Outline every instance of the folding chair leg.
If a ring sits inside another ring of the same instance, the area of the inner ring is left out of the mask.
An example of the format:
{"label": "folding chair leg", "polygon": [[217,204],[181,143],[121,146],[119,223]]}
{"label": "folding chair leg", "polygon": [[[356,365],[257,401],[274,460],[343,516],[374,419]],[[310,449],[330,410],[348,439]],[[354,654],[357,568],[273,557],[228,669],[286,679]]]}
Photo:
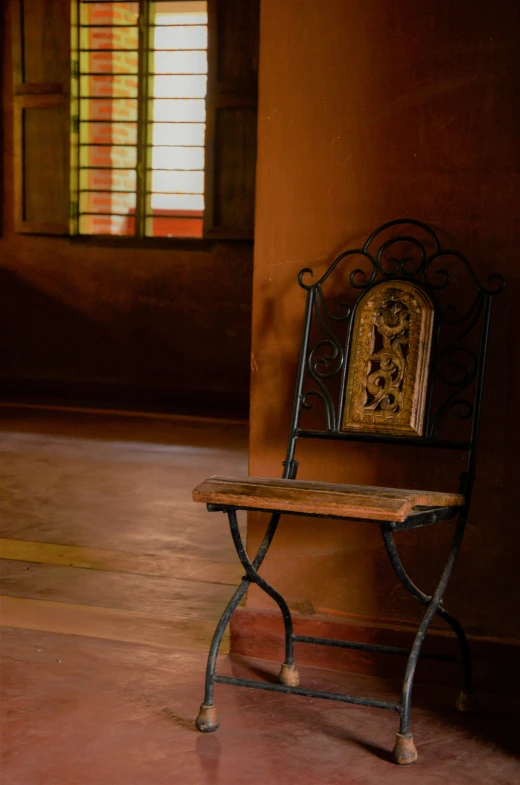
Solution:
{"label": "folding chair leg", "polygon": [[250,584],[254,582],[274,599],[281,609],[285,627],[286,646],[285,661],[281,666],[280,681],[287,686],[298,686],[299,680],[298,673],[294,664],[292,636],[293,632],[291,615],[285,600],[264,580],[256,573],[266,555],[279,523],[280,513],[273,514],[261,545],[253,561],[249,560],[242,542],[235,509],[227,509],[232,537],[240,560],[246,572],[245,576],[226,607],[217,625],[210,647],[206,670],[204,699],[195,723],[198,730],[206,733],[215,731],[220,727],[214,702],[214,692],[217,658],[220,645],[228,623]]}
{"label": "folding chair leg", "polygon": [[436,613],[447,622],[452,628],[457,637],[461,653],[463,673],[463,686],[456,703],[457,709],[462,712],[470,712],[476,710],[479,704],[478,698],[475,691],[473,682],[471,656],[469,645],[466,635],[461,625],[456,618],[455,618],[443,608],[439,607]]}
{"label": "folding chair leg", "polygon": [[294,662],[293,626],[291,613],[287,604],[283,597],[258,574],[257,570],[259,565],[255,565],[256,559],[251,563],[244,548],[238,525],[235,508],[228,508],[228,514],[231,533],[236,550],[249,582],[254,583],[266,593],[278,604],[283,618],[285,633],[285,660],[282,664],[279,679],[282,684],[295,687],[299,685],[299,675]]}
{"label": "folding chair leg", "polygon": [[225,631],[231,617],[244,595],[250,583],[249,579],[244,578],[226,607],[219,621],[211,642],[206,669],[204,701],[201,705],[195,724],[198,730],[206,733],[216,731],[219,726],[219,721],[214,703],[214,690],[216,665],[219,648]]}
{"label": "folding chair leg", "polygon": [[419,590],[405,572],[395,546],[391,526],[381,525],[384,540],[391,563],[401,582],[409,592],[427,606],[426,611],[417,631],[408,659],[404,678],[400,706],[400,726],[393,752],[394,762],[401,764],[413,763],[417,758],[417,753],[410,730],[410,720],[411,698],[414,674],[424,639],[432,619],[437,614],[446,620],[456,632],[462,652],[465,682],[465,686],[472,688],[468,645],[466,637],[459,623],[440,606],[459,550],[465,526],[465,518],[462,514],[457,523],[447,562],[433,596],[429,597]]}
{"label": "folding chair leg", "polygon": [[[471,657],[469,645],[465,632],[458,620],[454,617],[439,604],[436,614],[450,625],[457,637],[461,653],[463,677],[463,686],[456,703],[457,709],[462,712],[468,712],[476,710],[479,706],[473,683]],[[391,527],[385,525],[381,527],[386,548],[392,565],[398,577],[409,593],[425,605],[429,604],[432,598],[421,591],[411,580],[405,571],[395,546]],[[456,545],[455,558],[462,538],[465,522],[465,518],[461,518],[457,524],[457,530],[454,537],[460,536],[459,544]],[[460,528],[460,535],[457,534]]]}
{"label": "folding chair leg", "polygon": [[417,632],[408,659],[403,684],[400,705],[400,726],[393,751],[393,758],[396,763],[405,765],[415,762],[418,756],[410,729],[410,721],[411,699],[415,670],[424,639],[430,623],[437,610],[433,599],[425,613]]}

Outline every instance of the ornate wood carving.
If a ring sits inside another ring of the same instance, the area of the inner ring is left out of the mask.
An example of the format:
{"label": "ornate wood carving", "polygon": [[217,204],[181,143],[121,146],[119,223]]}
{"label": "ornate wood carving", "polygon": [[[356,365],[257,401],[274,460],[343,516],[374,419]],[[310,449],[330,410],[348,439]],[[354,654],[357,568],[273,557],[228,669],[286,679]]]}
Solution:
{"label": "ornate wood carving", "polygon": [[433,327],[433,304],[423,289],[408,281],[394,280],[381,283],[369,290],[359,302],[354,322],[342,428],[346,431],[360,431],[401,435],[422,435]]}

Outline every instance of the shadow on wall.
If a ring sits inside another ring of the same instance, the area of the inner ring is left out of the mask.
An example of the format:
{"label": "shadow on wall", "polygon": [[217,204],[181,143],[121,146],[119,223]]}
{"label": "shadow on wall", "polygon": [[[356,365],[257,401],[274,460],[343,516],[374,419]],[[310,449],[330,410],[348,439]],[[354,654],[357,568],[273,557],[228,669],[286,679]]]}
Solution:
{"label": "shadow on wall", "polygon": [[[110,279],[103,290],[91,291],[92,286],[102,286],[102,280],[72,280],[64,296],[67,302],[44,290],[45,273],[38,269],[38,285],[28,282],[11,270],[0,269],[0,349],[2,360],[0,371],[4,395],[101,400],[107,401],[121,399],[126,402],[171,405],[181,404],[247,411],[248,388],[249,306],[242,302],[231,308],[232,293],[226,283],[220,288],[177,276],[158,271],[147,276],[128,276],[124,288],[115,289],[115,281]],[[52,283],[56,284],[56,271],[51,271]]]}
{"label": "shadow on wall", "polygon": [[[506,276],[506,291],[494,305],[476,484],[467,535],[445,601],[472,634],[518,639],[520,632],[515,605],[518,592],[516,577],[520,529],[516,524],[518,407],[514,404],[520,366],[513,359],[520,324],[515,312],[519,294],[516,206],[519,160],[518,70],[514,54],[519,7],[509,2],[507,15],[479,0],[477,13],[468,15],[463,5],[433,0],[423,14],[411,0],[349,4],[333,2],[320,6],[308,0],[280,4],[266,0],[263,9],[254,301],[252,410],[250,474],[260,476],[280,476],[289,424],[304,298],[295,280],[300,268],[310,266],[318,276],[342,249],[354,246],[384,221],[405,217],[423,220],[440,230],[442,244],[462,250],[482,280],[495,270]],[[392,624],[415,620],[421,611],[412,599],[404,600],[388,566],[378,530],[362,524],[319,523],[288,518],[283,520],[265,564],[265,577],[306,615],[324,608],[340,617],[378,618]],[[300,478],[404,487],[454,482],[443,456],[417,458],[417,453],[385,451],[369,446],[322,452],[314,442],[301,450]],[[448,547],[450,524],[401,536],[404,563],[427,590]],[[252,552],[257,547],[266,522],[251,516],[247,542]],[[252,589],[246,607],[268,607],[264,596]]]}
{"label": "shadow on wall", "polygon": [[[118,366],[117,343],[107,326],[90,318],[83,313],[49,295],[36,286],[25,281],[12,271],[0,269],[0,349],[1,357],[0,376],[9,379],[27,380],[34,378],[59,381],[72,380],[81,381],[89,378],[98,379],[104,376],[111,379],[111,369]],[[56,357],[66,366],[66,377],[56,371]]]}

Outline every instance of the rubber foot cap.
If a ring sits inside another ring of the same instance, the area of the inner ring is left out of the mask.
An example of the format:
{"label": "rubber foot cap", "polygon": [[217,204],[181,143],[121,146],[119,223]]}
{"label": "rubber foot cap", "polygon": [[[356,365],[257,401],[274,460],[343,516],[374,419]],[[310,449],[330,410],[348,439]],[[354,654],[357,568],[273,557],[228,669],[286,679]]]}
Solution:
{"label": "rubber foot cap", "polygon": [[217,716],[216,707],[213,705],[207,705],[203,703],[200,708],[200,710],[195,722],[197,728],[200,732],[207,733],[216,731],[219,727],[220,722]]}
{"label": "rubber foot cap", "polygon": [[291,687],[295,687],[299,686],[300,682],[298,670],[294,664],[288,665],[290,664],[283,663],[280,671],[279,678],[279,682],[285,686]]}
{"label": "rubber foot cap", "polygon": [[476,692],[468,692],[462,689],[456,702],[456,708],[461,712],[467,713],[476,711],[479,707],[479,701]]}
{"label": "rubber foot cap", "polygon": [[396,733],[396,740],[392,755],[394,762],[400,765],[408,765],[413,763],[418,759],[418,754],[414,744],[412,734],[406,734]]}

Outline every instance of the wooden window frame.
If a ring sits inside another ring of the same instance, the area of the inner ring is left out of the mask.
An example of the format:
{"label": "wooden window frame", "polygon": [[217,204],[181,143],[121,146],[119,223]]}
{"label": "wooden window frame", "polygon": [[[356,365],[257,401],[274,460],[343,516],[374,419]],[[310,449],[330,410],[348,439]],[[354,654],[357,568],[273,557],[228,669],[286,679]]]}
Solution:
{"label": "wooden window frame", "polygon": [[[24,77],[23,31],[22,26],[23,0],[15,0],[11,5],[12,25],[13,89],[14,93],[13,122],[14,147],[13,151],[14,167],[14,205],[15,229],[17,233],[62,235],[69,233],[69,221],[39,222],[27,220],[25,216],[24,171],[24,114],[26,109],[49,108],[68,108],[69,104],[68,78],[58,82],[27,82]],[[65,165],[70,169],[69,150],[64,150],[62,155],[66,156]]]}
{"label": "wooden window frame", "polygon": [[[60,82],[27,82],[24,77],[24,56],[28,56],[23,50],[24,0],[12,0],[14,119],[14,195],[15,231],[24,234],[64,235],[77,242],[117,245],[207,247],[208,241],[219,240],[252,241],[253,234],[254,194],[254,162],[251,186],[248,195],[249,219],[246,225],[239,225],[241,218],[228,224],[220,217],[224,196],[218,194],[220,172],[219,159],[225,144],[218,136],[219,113],[229,110],[234,111],[237,119],[241,111],[254,112],[255,128],[258,90],[258,30],[259,0],[247,0],[246,6],[256,28],[251,37],[251,69],[245,79],[225,80],[220,75],[220,34],[223,30],[221,9],[227,10],[228,25],[233,13],[232,5],[245,0],[208,0],[208,89],[206,99],[206,128],[204,182],[204,194],[205,202],[203,232],[202,238],[172,237],[143,237],[124,235],[80,235],[70,231],[74,223],[75,168],[76,142],[71,142],[63,152],[63,166],[66,170],[69,187],[66,209],[61,204],[61,212],[55,221],[28,220],[26,216],[26,200],[24,170],[25,149],[24,130],[24,114],[27,109],[65,109],[67,139],[70,139],[77,112],[76,97],[71,91],[74,53],[71,49],[71,30],[75,21],[72,14],[68,20],[68,40],[59,42],[68,50],[68,67]],[[252,155],[256,158],[256,130],[249,153],[249,185],[251,184],[251,165]],[[64,5],[71,12],[73,3],[59,3],[55,0],[54,11],[64,13]],[[241,173],[237,163],[237,183]]]}

